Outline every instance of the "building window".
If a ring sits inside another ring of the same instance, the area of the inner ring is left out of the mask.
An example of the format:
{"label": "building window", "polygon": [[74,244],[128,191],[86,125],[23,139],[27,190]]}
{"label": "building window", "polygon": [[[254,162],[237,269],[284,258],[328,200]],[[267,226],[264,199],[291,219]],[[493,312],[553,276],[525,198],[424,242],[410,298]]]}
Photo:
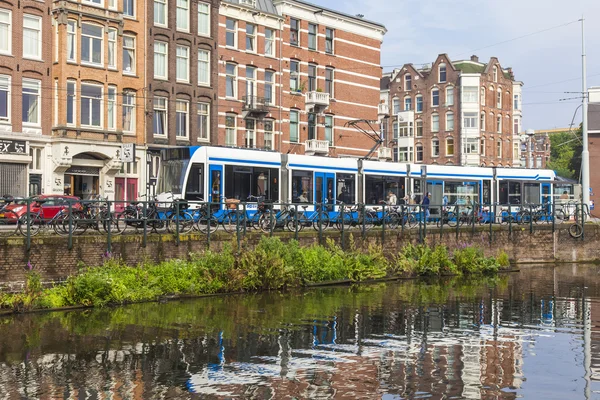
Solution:
{"label": "building window", "polygon": [[99,26],[83,23],[81,33],[81,61],[94,64],[102,64],[103,34],[103,28]]}
{"label": "building window", "polygon": [[265,100],[265,104],[269,106],[275,104],[275,73],[269,70],[265,70],[264,94]]}
{"label": "building window", "polygon": [[308,46],[309,50],[317,50],[317,25],[315,24],[309,23],[308,28]]}
{"label": "building window", "polygon": [[236,47],[237,37],[237,21],[236,21],[232,19],[228,18],[226,20],[226,46],[232,47]]}
{"label": "building window", "polygon": [[41,59],[42,36],[41,38],[42,30],[42,21],[41,17],[25,14],[23,15],[23,32],[22,36],[23,42],[23,57],[37,59]]}
{"label": "building window", "polygon": [[134,17],[135,15],[135,1],[133,0],[123,0],[123,13],[125,16]]}
{"label": "building window", "polygon": [[210,27],[210,5],[202,2],[198,2],[198,34],[204,36],[211,36]]}
{"label": "building window", "polygon": [[[485,139],[483,136],[480,141],[480,146],[479,153],[481,156],[485,156],[486,152],[485,151]],[[476,139],[474,138],[470,140],[476,141]],[[475,151],[474,154],[476,151],[475,149]],[[469,140],[468,138],[467,140]]]}
{"label": "building window", "polygon": [[449,156],[453,156],[454,154],[454,140],[452,137],[448,137],[447,139],[446,137],[446,155]]}
{"label": "building window", "polygon": [[88,126],[98,128],[102,128],[102,86],[86,84],[81,84],[81,113],[80,122],[82,126]]}
{"label": "building window", "polygon": [[477,154],[478,152],[478,144],[479,142],[477,138],[466,138],[464,141],[463,148],[463,152],[466,154]]}
{"label": "building window", "polygon": [[482,112],[480,118],[480,127],[481,131],[485,131],[486,129],[485,112]]}
{"label": "building window", "polygon": [[433,89],[431,93],[432,97],[432,106],[435,107],[439,106],[439,90],[437,89]]}
{"label": "building window", "polygon": [[314,64],[309,64],[308,67],[308,91],[316,91],[317,87],[317,66]]}
{"label": "building window", "polygon": [[404,98],[404,111],[410,111],[412,108],[412,98],[409,96],[408,96]]}
{"label": "building window", "polygon": [[439,67],[439,83],[444,83],[446,82],[447,74],[447,69],[446,64],[440,64]]}
{"label": "building window", "polygon": [[502,141],[500,140],[498,140],[497,145],[497,156],[498,158],[502,158]]}
{"label": "building window", "polygon": [[486,91],[485,87],[481,87],[481,105],[484,106],[486,105]]}
{"label": "building window", "polygon": [[493,80],[494,82],[498,82],[498,71],[497,66],[493,66]]}
{"label": "building window", "polygon": [[514,160],[518,160],[519,158],[519,143],[517,142],[513,142],[513,158]]}
{"label": "building window", "polygon": [[257,85],[256,80],[256,67],[246,66],[246,94],[247,102],[252,102],[254,97],[256,94],[256,90]]}
{"label": "building window", "polygon": [[463,116],[463,128],[477,128],[477,113],[471,112],[465,112]]}
{"label": "building window", "polygon": [[512,97],[514,97],[514,101],[513,108],[515,110],[520,110],[520,96],[517,94],[516,94]]}
{"label": "building window", "polygon": [[[71,61],[76,62],[76,44],[77,42],[76,21],[70,19],[67,23],[67,60]],[[109,38],[110,41],[110,35]]]}
{"label": "building window", "polygon": [[334,50],[334,30],[330,28],[326,28],[325,45],[325,50],[327,54],[333,54]]}
{"label": "building window", "polygon": [[135,48],[135,37],[123,35],[123,59],[122,61],[124,73],[129,74],[135,74],[136,69]]}
{"label": "building window", "polygon": [[117,30],[113,28],[109,28],[108,33],[108,68],[116,68],[117,66],[116,53],[117,55]]}
{"label": "building window", "polygon": [[182,31],[189,32],[189,0],[176,0],[176,29]]}
{"label": "building window", "polygon": [[446,88],[446,101],[445,105],[448,106],[453,106],[454,104],[454,87],[451,86]]}
{"label": "building window", "polygon": [[226,63],[226,97],[237,98],[237,68],[236,64],[230,63]]}
{"label": "building window", "polygon": [[417,119],[419,120],[416,120],[416,137],[422,137],[423,135],[423,122],[421,119]]}
{"label": "building window", "polygon": [[265,120],[264,123],[264,148],[267,150],[272,150],[273,148],[273,120]]}
{"label": "building window", "polygon": [[291,91],[296,92],[299,88],[298,81],[299,83],[299,62],[297,61],[291,60],[290,63],[290,87]]}
{"label": "building window", "polygon": [[23,124],[34,125],[40,125],[41,105],[40,101],[41,95],[41,81],[30,79],[23,79],[22,84],[22,120]]}
{"label": "building window", "polygon": [[197,103],[197,120],[198,140],[202,140],[207,141],[209,140],[210,126],[210,103]]}
{"label": "building window", "polygon": [[309,111],[308,116],[307,122],[308,128],[308,140],[313,140],[317,139],[316,134],[316,114]]}
{"label": "building window", "polygon": [[265,55],[268,56],[274,57],[275,55],[275,30],[266,28],[265,31]]}
{"label": "building window", "polygon": [[122,97],[123,98],[122,111],[122,128],[123,132],[131,133],[135,132],[135,94],[132,92],[125,92]]}
{"label": "building window", "polygon": [[108,5],[109,9],[116,10],[117,8],[117,0],[108,0]]}
{"label": "building window", "polygon": [[107,108],[108,130],[116,130],[116,116],[117,112],[116,107],[116,86],[108,86],[107,103]]}
{"label": "building window", "polygon": [[198,85],[210,86],[210,51],[198,49]]}
{"label": "building window", "polygon": [[189,47],[185,46],[177,46],[176,51],[176,80],[182,82],[189,82]]}
{"label": "building window", "polygon": [[432,132],[438,132],[439,130],[439,115],[437,114],[432,114],[431,119],[432,126],[431,128]]}
{"label": "building window", "polygon": [[167,0],[154,0],[154,24],[160,26],[167,26]]}
{"label": "building window", "polygon": [[290,45],[297,46],[299,46],[299,20],[292,18],[290,18]]}
{"label": "building window", "polygon": [[394,121],[392,124],[392,128],[393,140],[397,140],[399,136],[399,126],[397,121]]}
{"label": "building window", "polygon": [[395,115],[399,113],[400,111],[400,100],[397,98],[393,98],[392,101],[392,106],[393,114]]}
{"label": "building window", "polygon": [[454,114],[451,112],[447,112],[446,115],[445,127],[446,131],[450,131],[454,130]]}
{"label": "building window", "polygon": [[497,133],[502,133],[502,116],[500,115],[498,115],[496,119],[496,123]]}
{"label": "building window", "polygon": [[518,135],[520,132],[520,122],[519,118],[514,118],[513,123],[513,133],[514,135]]}
{"label": "building window", "polygon": [[256,26],[251,24],[246,24],[246,50],[250,52],[256,52]]}
{"label": "building window", "polygon": [[298,117],[298,112],[296,111],[290,111],[290,142],[297,143],[299,140]]}
{"label": "building window", "polygon": [[159,79],[168,79],[168,43],[154,41],[154,78]]}
{"label": "building window", "polygon": [[10,76],[0,76],[0,122],[10,122],[10,110],[11,88],[11,80]]}
{"label": "building window", "polygon": [[66,121],[67,125],[75,125],[75,115],[76,95],[75,97],[76,89],[76,83],[73,81],[67,81],[66,106]]}
{"label": "building window", "polygon": [[423,112],[423,96],[421,95],[417,95],[416,98],[416,110],[414,110],[418,113]]}
{"label": "building window", "polygon": [[248,148],[255,148],[256,146],[256,139],[255,120],[253,119],[246,119],[245,124],[246,122],[245,143],[245,147]]}
{"label": "building window", "polygon": [[0,9],[0,53],[5,54],[11,54],[12,31],[11,26],[11,20],[12,14],[10,10]]}
{"label": "building window", "polygon": [[424,154],[423,153],[423,146],[420,144],[419,143],[416,147],[416,162],[422,162]]}
{"label": "building window", "polygon": [[176,100],[176,137],[188,138],[189,114],[189,102],[181,100]]}
{"label": "building window", "polygon": [[226,114],[225,121],[226,134],[225,141],[225,146],[236,146],[237,140],[236,118],[236,114]]}
{"label": "building window", "polygon": [[167,98],[161,97],[154,97],[153,102],[153,135],[167,136],[167,102],[168,102]]}
{"label": "building window", "polygon": [[325,140],[329,142],[329,146],[333,146],[333,138],[334,132],[333,134],[334,127],[334,123],[333,116],[329,115],[325,115]]}
{"label": "building window", "polygon": [[410,74],[406,74],[404,77],[404,90],[407,91],[411,91],[412,89],[412,78]]}
{"label": "building window", "polygon": [[478,87],[474,87],[467,86],[463,87],[462,98],[463,103],[477,103],[478,101]]}
{"label": "building window", "polygon": [[413,160],[413,154],[412,147],[399,147],[398,150],[398,156],[397,161],[402,162],[412,162]]}
{"label": "building window", "polygon": [[502,108],[502,89],[500,88],[499,87],[497,91],[496,102],[496,108]]}
{"label": "building window", "polygon": [[432,142],[432,156],[435,157],[439,156],[440,154],[440,144],[439,139],[433,139]]}

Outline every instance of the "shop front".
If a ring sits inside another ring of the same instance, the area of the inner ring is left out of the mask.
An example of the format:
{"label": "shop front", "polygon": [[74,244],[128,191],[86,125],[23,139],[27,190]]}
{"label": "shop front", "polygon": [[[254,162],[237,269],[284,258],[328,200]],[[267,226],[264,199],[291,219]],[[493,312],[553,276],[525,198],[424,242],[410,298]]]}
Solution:
{"label": "shop front", "polygon": [[100,193],[99,183],[100,179],[100,167],[82,166],[73,166],[65,171],[64,180],[64,194],[69,195],[76,196],[82,199],[88,200],[93,199]]}
{"label": "shop front", "polygon": [[27,147],[27,142],[22,140],[0,139],[0,196],[8,195],[15,196],[20,196],[24,197],[28,195],[28,166],[31,160]]}

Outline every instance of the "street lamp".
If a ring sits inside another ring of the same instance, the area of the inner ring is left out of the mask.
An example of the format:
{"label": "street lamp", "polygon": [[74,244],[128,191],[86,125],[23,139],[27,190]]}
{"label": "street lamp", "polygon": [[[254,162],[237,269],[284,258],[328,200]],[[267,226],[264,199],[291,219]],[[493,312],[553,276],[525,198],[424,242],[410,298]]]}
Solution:
{"label": "street lamp", "polygon": [[533,129],[529,129],[525,131],[527,132],[526,133],[528,145],[529,159],[529,167],[531,170],[534,166],[534,142],[535,144],[534,138],[535,132]]}

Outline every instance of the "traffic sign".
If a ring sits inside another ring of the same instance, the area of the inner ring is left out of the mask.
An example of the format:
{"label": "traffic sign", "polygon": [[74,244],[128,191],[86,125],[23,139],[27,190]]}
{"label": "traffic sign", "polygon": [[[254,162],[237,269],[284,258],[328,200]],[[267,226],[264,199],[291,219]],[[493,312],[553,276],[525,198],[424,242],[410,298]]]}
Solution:
{"label": "traffic sign", "polygon": [[126,143],[121,145],[121,161],[124,162],[134,162],[135,160],[135,144],[133,143]]}

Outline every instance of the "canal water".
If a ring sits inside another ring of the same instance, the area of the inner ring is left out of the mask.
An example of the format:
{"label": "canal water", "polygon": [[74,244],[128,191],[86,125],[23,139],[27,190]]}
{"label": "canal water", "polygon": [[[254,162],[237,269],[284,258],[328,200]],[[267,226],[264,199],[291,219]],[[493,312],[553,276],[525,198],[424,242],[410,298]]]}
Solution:
{"label": "canal water", "polygon": [[525,267],[520,272],[488,279],[418,281],[313,289],[308,291],[217,297],[107,309],[25,315],[0,319],[0,399],[215,399],[238,398],[265,399],[406,399],[421,398],[516,399],[600,399],[600,267],[584,265]]}

